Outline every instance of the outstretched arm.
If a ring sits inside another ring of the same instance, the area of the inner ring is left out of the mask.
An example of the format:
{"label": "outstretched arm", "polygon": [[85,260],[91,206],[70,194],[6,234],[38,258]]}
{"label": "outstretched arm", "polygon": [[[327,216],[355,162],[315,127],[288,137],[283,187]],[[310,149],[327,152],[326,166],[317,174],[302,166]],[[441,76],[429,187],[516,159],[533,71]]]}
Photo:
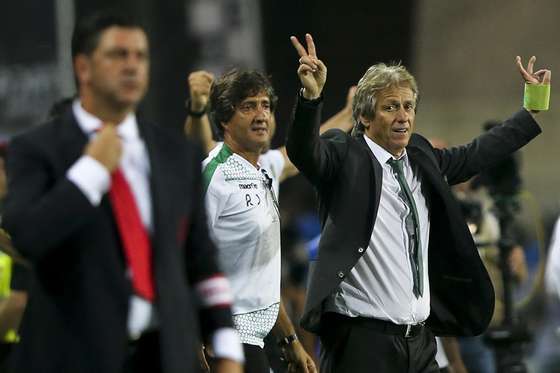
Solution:
{"label": "outstretched arm", "polygon": [[[465,181],[482,170],[499,162],[526,144],[542,131],[533,118],[539,112],[526,105],[525,110],[520,110],[502,124],[493,128],[474,139],[471,143],[453,148],[440,150],[434,149],[435,153],[439,160],[440,169],[445,174],[450,185]],[[550,85],[551,79],[551,70],[543,69],[533,72],[534,64],[536,59],[533,55],[530,59],[525,69],[522,64],[521,58],[517,55],[516,64],[526,85]]]}

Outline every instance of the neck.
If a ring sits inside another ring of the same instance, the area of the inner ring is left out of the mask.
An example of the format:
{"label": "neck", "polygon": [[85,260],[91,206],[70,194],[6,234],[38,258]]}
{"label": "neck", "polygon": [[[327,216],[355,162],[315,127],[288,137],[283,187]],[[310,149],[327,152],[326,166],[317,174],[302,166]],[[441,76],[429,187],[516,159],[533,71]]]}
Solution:
{"label": "neck", "polygon": [[238,154],[252,164],[253,166],[257,167],[258,160],[261,153],[260,149],[255,151],[246,149],[241,146],[236,142],[226,136],[224,143],[230,148],[232,152]]}
{"label": "neck", "polygon": [[109,103],[102,99],[94,98],[90,95],[86,94],[81,94],[80,97],[82,107],[88,112],[101,120],[102,122],[107,123],[119,124],[125,119],[127,115],[134,111],[134,107],[128,106],[119,106]]}

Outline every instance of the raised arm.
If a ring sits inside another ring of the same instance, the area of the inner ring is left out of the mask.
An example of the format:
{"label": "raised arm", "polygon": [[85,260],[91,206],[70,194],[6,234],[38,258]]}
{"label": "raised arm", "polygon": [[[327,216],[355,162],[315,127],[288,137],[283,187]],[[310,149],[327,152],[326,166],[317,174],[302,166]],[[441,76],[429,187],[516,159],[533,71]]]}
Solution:
{"label": "raised arm", "polygon": [[[528,100],[525,96],[524,103],[524,108],[516,113],[502,124],[482,134],[468,144],[462,146],[441,150],[435,150],[441,170],[447,177],[448,182],[452,185],[466,180],[483,170],[499,162],[526,144],[542,131],[534,119],[539,110],[534,110],[533,105],[536,100]],[[515,62],[526,86],[538,85],[545,89],[551,84],[551,70],[543,69],[533,72],[534,64],[536,59],[533,55],[524,69],[521,59],[518,55]]]}
{"label": "raised arm", "polygon": [[[521,57],[516,55],[516,64],[521,75],[525,82],[526,86],[541,86],[540,92],[543,92],[543,90],[550,89],[551,77],[551,71],[547,69],[540,69],[533,73],[534,65],[536,61],[536,57],[532,56],[528,61],[527,68],[524,68]],[[526,88],[525,92],[524,103],[524,107],[533,115],[538,113],[540,111],[526,106],[531,106],[531,102],[529,104],[527,95],[531,93]],[[548,107],[548,97],[546,97],[546,106]]]}
{"label": "raised arm", "polygon": [[215,147],[216,143],[213,138],[211,126],[206,110],[208,103],[211,86],[214,80],[214,75],[206,71],[201,70],[193,72],[189,75],[188,79],[190,98],[187,102],[187,110],[188,114],[185,120],[184,128],[186,135],[201,145],[206,154],[207,154]]}
{"label": "raised arm", "polygon": [[291,41],[300,57],[297,73],[303,87],[298,97],[292,121],[289,128],[286,148],[290,159],[296,166],[314,185],[318,186],[332,179],[336,174],[346,153],[349,137],[344,131],[329,131],[323,137],[319,137],[319,133],[322,98],[321,94],[326,81],[327,69],[324,63],[317,58],[316,48],[311,35],[306,34],[307,49],[303,47],[296,37],[291,36]]}
{"label": "raised arm", "polygon": [[[337,128],[342,130],[345,132],[349,132],[353,126],[352,119],[352,101],[356,90],[356,86],[352,86],[348,91],[346,102],[344,107],[338,112],[324,122],[319,129],[319,133],[321,134],[330,129]],[[282,174],[279,180],[281,182],[293,176],[297,175],[299,171],[296,166],[292,163],[287,154],[285,146],[283,146],[277,149],[282,152],[285,162]]]}

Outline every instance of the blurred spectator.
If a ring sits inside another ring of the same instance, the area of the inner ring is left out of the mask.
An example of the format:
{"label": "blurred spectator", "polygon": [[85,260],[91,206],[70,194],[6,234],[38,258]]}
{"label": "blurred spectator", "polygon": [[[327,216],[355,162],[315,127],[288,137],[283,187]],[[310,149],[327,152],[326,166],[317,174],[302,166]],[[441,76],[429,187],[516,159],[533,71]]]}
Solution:
{"label": "blurred spectator", "polygon": [[555,223],[549,246],[545,276],[546,292],[548,296],[547,301],[547,322],[539,335],[538,346],[535,357],[537,369],[537,373],[556,373],[560,372],[560,216]]}

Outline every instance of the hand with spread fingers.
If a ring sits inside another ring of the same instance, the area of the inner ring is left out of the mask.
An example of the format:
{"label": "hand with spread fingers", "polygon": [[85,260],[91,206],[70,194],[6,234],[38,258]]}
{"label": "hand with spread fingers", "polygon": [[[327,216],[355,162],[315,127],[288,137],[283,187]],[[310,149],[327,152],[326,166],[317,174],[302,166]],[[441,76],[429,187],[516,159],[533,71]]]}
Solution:
{"label": "hand with spread fingers", "polygon": [[516,59],[516,63],[520,73],[526,83],[531,84],[550,84],[551,80],[551,71],[547,69],[541,69],[535,72],[533,72],[535,62],[537,57],[533,56],[529,59],[526,69],[524,68],[521,57],[517,55]]}
{"label": "hand with spread fingers", "polygon": [[307,50],[294,35],[289,38],[297,51],[300,57],[299,61],[300,65],[297,71],[300,80],[303,86],[303,97],[309,100],[316,99],[320,96],[324,85],[326,81],[327,69],[324,63],[318,59],[314,42],[312,37],[309,33],[305,35]]}

